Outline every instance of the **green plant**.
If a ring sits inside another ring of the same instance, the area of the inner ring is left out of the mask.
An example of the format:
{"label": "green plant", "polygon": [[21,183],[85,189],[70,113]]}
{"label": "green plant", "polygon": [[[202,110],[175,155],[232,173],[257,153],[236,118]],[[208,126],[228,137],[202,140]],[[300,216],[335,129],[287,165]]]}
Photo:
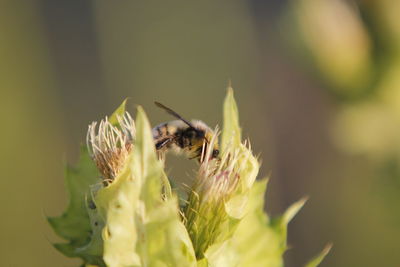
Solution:
{"label": "green plant", "polygon": [[[135,122],[125,110],[125,101],[111,117],[102,121],[97,129],[94,123],[89,128],[87,147],[82,148],[80,162],[76,168],[67,168],[66,179],[70,197],[70,203],[67,210],[62,216],[48,219],[55,232],[69,242],[64,244],[55,244],[56,248],[68,257],[81,257],[85,265],[118,267],[137,266],[219,266],[240,266],[244,267],[259,266],[283,266],[282,256],[286,249],[287,224],[304,204],[304,199],[294,204],[279,218],[269,218],[263,211],[267,179],[256,180],[259,168],[258,159],[253,155],[248,141],[242,141],[237,108],[233,95],[233,90],[229,89],[224,105],[224,122],[221,137],[221,159],[210,159],[211,148],[206,151],[205,160],[200,164],[196,179],[188,194],[183,206],[179,206],[177,196],[172,193],[170,184],[164,170],[163,162],[158,159],[155,149],[149,122],[142,108],[138,108]],[[327,252],[326,249],[321,255],[309,263],[307,267],[317,266]],[[210,143],[216,142],[219,134],[215,134]]]}

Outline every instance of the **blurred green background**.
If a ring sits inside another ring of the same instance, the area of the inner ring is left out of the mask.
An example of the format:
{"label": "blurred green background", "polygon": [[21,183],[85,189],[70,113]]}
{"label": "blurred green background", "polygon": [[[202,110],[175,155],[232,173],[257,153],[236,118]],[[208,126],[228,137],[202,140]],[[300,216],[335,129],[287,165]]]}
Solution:
{"label": "blurred green background", "polygon": [[[333,242],[334,247],[321,266],[399,266],[400,213],[400,66],[400,4],[399,0],[361,1],[323,0],[264,1],[260,0],[184,1],[22,1],[2,0],[0,5],[0,110],[4,120],[0,133],[1,191],[2,215],[0,221],[0,266],[78,266],[79,260],[63,258],[50,244],[59,240],[47,224],[45,215],[60,215],[67,203],[63,177],[64,162],[75,163],[79,150],[79,144],[84,142],[88,124],[112,112],[125,97],[130,97],[130,112],[138,104],[143,105],[154,125],[171,118],[153,105],[154,99],[164,103],[188,118],[202,119],[212,126],[221,125],[221,106],[228,80],[232,81],[239,107],[244,136],[251,138],[253,148],[263,159],[261,176],[271,176],[267,197],[266,210],[273,215],[281,212],[291,203],[306,195],[311,196],[307,204],[290,225],[288,242],[291,248],[284,256],[289,267],[301,266],[328,242]],[[183,158],[172,158],[168,165],[169,173],[178,180],[187,179],[186,172],[174,170],[174,165],[185,165],[189,173],[196,165]]]}

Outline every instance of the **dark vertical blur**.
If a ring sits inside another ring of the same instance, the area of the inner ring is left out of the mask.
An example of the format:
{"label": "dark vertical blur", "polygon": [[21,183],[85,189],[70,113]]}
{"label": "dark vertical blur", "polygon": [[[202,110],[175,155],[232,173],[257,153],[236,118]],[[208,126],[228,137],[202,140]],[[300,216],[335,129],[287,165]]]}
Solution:
{"label": "dark vertical blur", "polygon": [[52,65],[55,71],[55,78],[57,83],[54,89],[57,95],[57,103],[60,107],[65,124],[66,129],[78,129],[80,130],[70,132],[71,143],[68,147],[68,153],[81,141],[87,127],[87,121],[96,119],[110,111],[113,107],[109,103],[107,89],[104,82],[104,77],[100,63],[99,46],[97,39],[94,19],[95,15],[91,1],[66,1],[58,2],[47,0],[42,0],[40,6],[41,19],[51,57]]}
{"label": "dark vertical blur", "polygon": [[[333,242],[334,248],[321,266],[395,266],[399,219],[395,212],[399,202],[399,168],[397,135],[398,93],[400,82],[396,77],[397,40],[392,13],[386,10],[399,7],[387,0],[374,5],[372,0],[356,6],[353,2],[315,0],[287,1],[231,0],[194,2],[180,1],[53,1],[47,0],[22,2],[5,0],[0,3],[0,108],[4,118],[0,133],[2,178],[0,184],[4,192],[0,196],[3,206],[0,235],[0,266],[77,266],[79,261],[63,258],[50,244],[58,240],[47,226],[45,215],[58,215],[67,203],[63,179],[62,161],[75,162],[80,142],[84,142],[87,124],[108,114],[126,97],[130,97],[130,112],[138,104],[143,105],[152,123],[157,124],[171,118],[152,104],[156,100],[172,107],[186,117],[201,119],[213,126],[221,123],[221,106],[228,80],[232,81],[239,107],[244,136],[250,138],[255,152],[260,153],[263,161],[260,177],[271,176],[265,209],[275,216],[304,195],[310,196],[308,203],[290,224],[288,242],[291,249],[285,254],[287,266],[301,266],[329,242]],[[177,181],[187,181],[187,175],[196,165],[183,158],[169,157],[168,170]],[[370,97],[382,87],[389,88],[378,98]],[[185,171],[176,170],[177,163],[187,166]]]}

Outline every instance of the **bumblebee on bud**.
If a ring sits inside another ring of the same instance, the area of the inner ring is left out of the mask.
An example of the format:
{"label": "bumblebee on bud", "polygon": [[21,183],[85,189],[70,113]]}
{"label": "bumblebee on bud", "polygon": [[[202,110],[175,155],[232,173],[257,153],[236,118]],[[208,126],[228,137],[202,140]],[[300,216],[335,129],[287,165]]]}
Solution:
{"label": "bumblebee on bud", "polygon": [[204,159],[204,153],[209,145],[213,146],[211,157],[216,158],[219,153],[219,149],[218,142],[213,142],[211,145],[211,140],[215,133],[212,129],[203,122],[199,120],[194,120],[188,121],[171,109],[158,102],[154,102],[157,106],[163,109],[168,113],[178,119],[171,121],[162,123],[152,129],[153,136],[155,143],[156,150],[160,152],[166,152],[172,150],[176,152],[183,152],[191,159],[198,159],[201,163]]}
{"label": "bumblebee on bud", "polygon": [[[126,112],[121,116],[117,116],[118,123],[114,125],[106,118],[99,123],[95,122],[89,125],[87,136],[87,147],[92,158],[95,162],[102,175],[103,179],[107,181],[112,181],[123,168],[125,161],[133,147],[133,142],[135,138],[135,123],[130,114]],[[188,121],[172,110],[157,102],[154,102],[157,106],[165,110],[179,120],[162,123],[151,130],[153,135],[156,151],[163,153],[172,150],[179,152],[183,152],[191,159],[197,158],[202,163],[208,153],[208,158],[216,158],[219,153],[217,140],[214,131],[209,128],[204,122],[197,120]],[[206,153],[211,147],[211,151]]]}

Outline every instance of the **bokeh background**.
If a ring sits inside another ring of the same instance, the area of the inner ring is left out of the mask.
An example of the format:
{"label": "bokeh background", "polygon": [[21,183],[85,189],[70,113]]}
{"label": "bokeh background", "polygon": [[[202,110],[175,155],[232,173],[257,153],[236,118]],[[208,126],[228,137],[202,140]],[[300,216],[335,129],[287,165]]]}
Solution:
{"label": "bokeh background", "polygon": [[[157,100],[173,108],[188,118],[202,119],[212,126],[221,125],[222,104],[228,81],[232,81],[239,107],[244,136],[251,138],[252,146],[263,160],[260,177],[271,176],[266,199],[266,210],[273,215],[279,214],[290,204],[305,195],[310,197],[308,203],[290,224],[288,242],[291,248],[285,255],[287,267],[301,266],[329,242],[335,245],[321,266],[354,267],[399,266],[400,262],[400,19],[400,2],[396,0],[363,1],[321,0],[265,1],[257,0],[185,1],[53,1],[49,0],[25,1],[2,0],[0,5],[0,110],[3,118],[0,133],[1,206],[0,227],[0,266],[78,266],[79,260],[64,258],[50,244],[59,241],[46,223],[46,215],[59,215],[68,204],[62,175],[65,162],[74,163],[78,156],[79,144],[84,142],[88,123],[112,112],[125,97],[130,97],[130,112],[139,104],[143,105],[153,125],[172,119],[152,104]],[[187,174],[173,167],[179,164],[190,169],[196,165],[183,158],[170,157],[169,172],[179,181],[187,179]]]}

